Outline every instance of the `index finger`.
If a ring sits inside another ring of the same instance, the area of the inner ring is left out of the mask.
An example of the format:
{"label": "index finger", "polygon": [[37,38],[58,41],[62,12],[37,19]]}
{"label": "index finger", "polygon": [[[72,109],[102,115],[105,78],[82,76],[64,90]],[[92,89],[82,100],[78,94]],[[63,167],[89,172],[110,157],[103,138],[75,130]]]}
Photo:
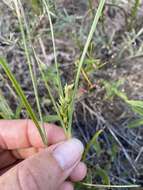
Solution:
{"label": "index finger", "polygon": [[[39,133],[33,122],[30,120],[0,120],[0,148],[3,149],[8,149],[10,150],[22,148],[34,147],[37,148],[44,147],[44,145],[42,141]],[[55,126],[57,125],[51,124],[44,124],[47,135],[48,143],[49,145],[57,143],[61,141],[65,140],[66,137],[65,136],[62,128]]]}

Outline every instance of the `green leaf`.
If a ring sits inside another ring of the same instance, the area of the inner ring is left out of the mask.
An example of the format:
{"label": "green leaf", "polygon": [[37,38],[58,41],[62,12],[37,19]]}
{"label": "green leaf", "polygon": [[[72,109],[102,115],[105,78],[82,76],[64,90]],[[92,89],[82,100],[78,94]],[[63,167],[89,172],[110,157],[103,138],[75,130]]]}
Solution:
{"label": "green leaf", "polygon": [[15,119],[19,119],[20,117],[21,112],[23,107],[23,104],[21,100],[20,102],[16,109],[15,115]]}
{"label": "green leaf", "polygon": [[128,125],[128,128],[136,128],[141,126],[142,124],[143,126],[143,118],[139,119],[138,119],[132,122]]}
{"label": "green leaf", "polygon": [[88,169],[88,173],[87,173],[85,181],[88,183],[93,183],[93,174],[91,169],[89,167]]}
{"label": "green leaf", "polygon": [[35,13],[39,15],[42,11],[42,4],[41,0],[26,0],[30,7],[32,7],[32,8]]}
{"label": "green leaf", "polygon": [[110,185],[110,179],[106,170],[102,169],[99,167],[97,168],[96,169],[96,175],[100,176],[104,185]]}
{"label": "green leaf", "polygon": [[138,107],[143,109],[143,101],[137,100],[128,100],[127,103],[132,106],[134,107]]}
{"label": "green leaf", "polygon": [[14,114],[9,105],[2,93],[0,90],[0,116],[4,119],[13,119],[14,118]]}
{"label": "green leaf", "polygon": [[87,153],[88,153],[90,148],[92,147],[90,146],[94,146],[95,149],[97,149],[97,146],[95,142],[97,142],[97,140],[99,136],[103,131],[104,130],[100,130],[96,132],[92,138],[88,143],[86,146],[83,156],[83,160],[87,159],[86,158]]}
{"label": "green leaf", "polygon": [[51,115],[43,117],[44,122],[55,122],[60,121],[59,116],[57,115]]}
{"label": "green leaf", "polygon": [[32,109],[22,89],[20,85],[17,81],[12,73],[9,68],[7,64],[6,60],[4,60],[4,59],[0,57],[0,64],[3,68],[8,77],[12,83],[15,90],[21,99],[23,104],[25,107],[30,117],[33,121],[39,132],[43,141],[43,143],[47,145],[47,140],[46,136],[43,131],[43,130],[40,125],[35,114]]}
{"label": "green leaf", "polygon": [[121,92],[119,89],[119,87],[123,84],[124,80],[120,79],[122,80],[120,80],[110,83],[104,80],[103,81],[104,87],[105,85],[106,93],[107,93],[106,96],[107,98],[111,98],[112,99],[115,95],[119,97],[125,101],[126,103],[128,100],[128,98],[125,93]]}
{"label": "green leaf", "polygon": [[132,109],[133,111],[141,116],[143,116],[143,108],[137,107],[132,107]]}

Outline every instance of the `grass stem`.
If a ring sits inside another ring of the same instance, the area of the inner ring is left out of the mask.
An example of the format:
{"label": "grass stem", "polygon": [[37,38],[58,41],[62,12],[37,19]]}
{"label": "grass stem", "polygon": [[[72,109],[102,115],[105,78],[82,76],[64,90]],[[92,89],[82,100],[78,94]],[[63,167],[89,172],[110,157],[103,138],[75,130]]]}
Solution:
{"label": "grass stem", "polygon": [[42,0],[46,10],[48,17],[50,25],[51,34],[53,47],[54,55],[55,64],[57,76],[58,88],[58,90],[59,96],[63,96],[63,90],[61,81],[60,74],[58,66],[57,56],[56,49],[55,39],[53,26],[52,21],[52,20],[51,16],[48,2],[46,0]]}
{"label": "grass stem", "polygon": [[93,36],[98,22],[101,15],[102,15],[102,11],[104,7],[105,1],[106,0],[100,0],[99,6],[96,13],[90,30],[86,43],[84,47],[83,52],[80,59],[78,67],[74,85],[74,89],[72,97],[71,106],[71,110],[69,118],[69,120],[68,133],[71,134],[72,118],[73,117],[74,105],[75,97],[77,92],[79,80],[82,66],[84,62],[87,52]]}
{"label": "grass stem", "polygon": [[[32,45],[31,40],[30,32],[28,24],[26,20],[26,19],[22,4],[20,0],[15,0],[17,1],[14,1],[15,8],[17,16],[19,23],[20,28],[22,36],[22,40],[24,45],[24,49],[28,65],[31,78],[34,91],[37,107],[41,123],[44,136],[45,136],[45,140],[47,137],[46,132],[44,128],[44,124],[42,116],[38,94],[36,80],[36,75],[34,75],[34,70],[33,72],[34,64],[30,54],[32,53],[30,52],[29,51],[28,43],[30,46]],[[25,26],[27,34],[27,38],[26,40],[26,35],[24,30],[24,26]],[[24,21],[24,25],[23,27],[23,23]]]}
{"label": "grass stem", "polygon": [[94,187],[97,188],[140,188],[140,186],[138,185],[105,185],[95,184],[81,183],[81,185],[90,187],[90,188]]}

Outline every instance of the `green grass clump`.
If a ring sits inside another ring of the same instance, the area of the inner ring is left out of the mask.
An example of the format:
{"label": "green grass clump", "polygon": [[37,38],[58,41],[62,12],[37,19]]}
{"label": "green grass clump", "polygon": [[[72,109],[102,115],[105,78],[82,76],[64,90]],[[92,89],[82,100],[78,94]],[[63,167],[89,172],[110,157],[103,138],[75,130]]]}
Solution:
{"label": "green grass clump", "polygon": [[112,97],[117,96],[121,98],[133,111],[134,112],[139,116],[139,119],[135,119],[133,122],[129,123],[128,127],[131,128],[135,128],[143,125],[143,101],[141,100],[133,100],[129,99],[127,95],[123,92],[120,89],[121,84],[123,84],[123,82],[124,81],[120,80],[119,81],[111,83],[110,83],[106,81],[104,81],[104,85],[107,92],[107,98],[114,98]]}

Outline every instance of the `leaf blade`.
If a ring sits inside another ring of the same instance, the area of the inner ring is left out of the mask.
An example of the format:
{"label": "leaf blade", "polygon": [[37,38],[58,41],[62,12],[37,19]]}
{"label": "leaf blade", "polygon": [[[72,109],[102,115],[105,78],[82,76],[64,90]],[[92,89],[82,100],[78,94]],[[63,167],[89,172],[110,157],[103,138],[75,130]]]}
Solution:
{"label": "leaf blade", "polygon": [[15,90],[21,99],[28,113],[28,114],[33,121],[39,132],[44,144],[47,145],[47,139],[46,139],[42,129],[37,119],[35,114],[32,109],[32,108],[29,103],[21,87],[12,73],[9,68],[7,64],[6,60],[1,57],[0,58],[0,64],[3,68],[8,77],[12,83]]}

